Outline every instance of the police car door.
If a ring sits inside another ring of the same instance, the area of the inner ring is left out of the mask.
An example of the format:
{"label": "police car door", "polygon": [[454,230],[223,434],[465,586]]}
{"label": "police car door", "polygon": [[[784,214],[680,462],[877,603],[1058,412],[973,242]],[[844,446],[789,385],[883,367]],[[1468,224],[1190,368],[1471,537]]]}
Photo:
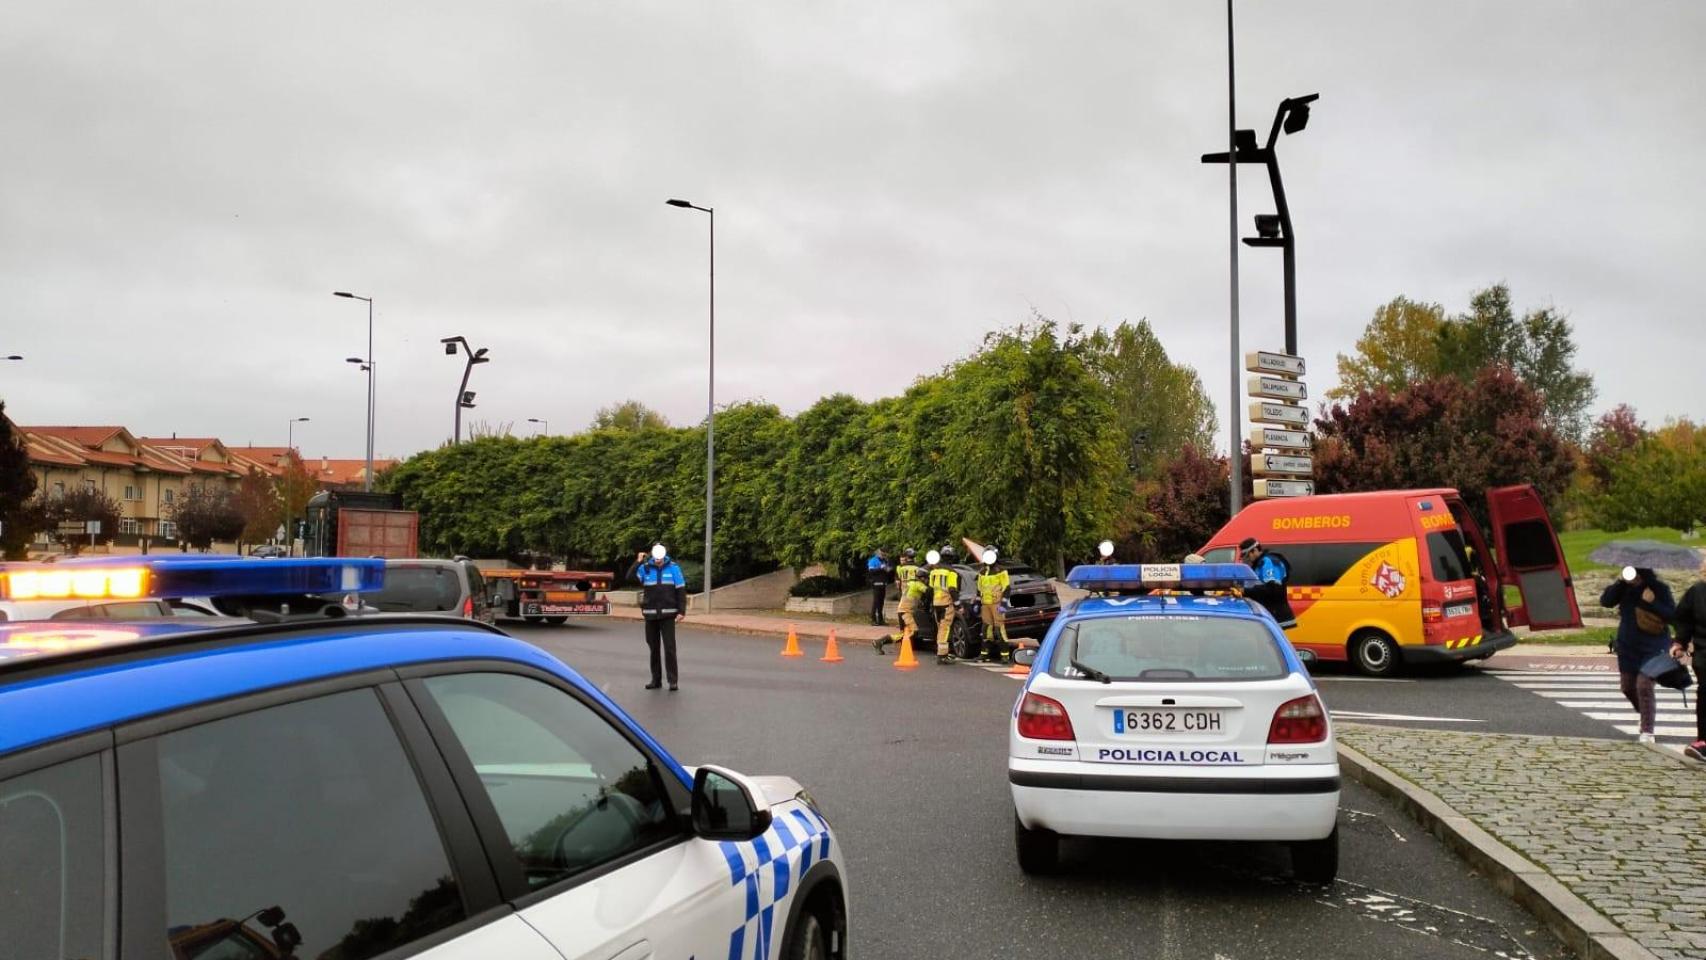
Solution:
{"label": "police car door", "polygon": [[501,887],[524,919],[569,960],[627,960],[727,956],[731,932],[743,924],[745,891],[731,885],[730,866],[719,845],[692,837],[686,819],[686,793],[628,732],[599,709],[545,677],[501,672],[458,672],[411,679],[409,689],[447,753],[496,867]]}

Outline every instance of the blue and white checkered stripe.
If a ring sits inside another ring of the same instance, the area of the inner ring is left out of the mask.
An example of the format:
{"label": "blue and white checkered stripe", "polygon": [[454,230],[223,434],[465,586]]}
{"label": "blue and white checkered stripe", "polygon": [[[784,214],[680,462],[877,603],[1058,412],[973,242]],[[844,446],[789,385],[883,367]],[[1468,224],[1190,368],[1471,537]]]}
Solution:
{"label": "blue and white checkered stripe", "polygon": [[720,846],[730,871],[732,885],[745,887],[745,921],[730,935],[728,960],[768,960],[775,935],[775,912],[792,890],[797,878],[802,877],[816,861],[827,859],[831,850],[831,836],[826,822],[812,810],[796,808],[778,814],[767,833],[749,842],[723,841]]}

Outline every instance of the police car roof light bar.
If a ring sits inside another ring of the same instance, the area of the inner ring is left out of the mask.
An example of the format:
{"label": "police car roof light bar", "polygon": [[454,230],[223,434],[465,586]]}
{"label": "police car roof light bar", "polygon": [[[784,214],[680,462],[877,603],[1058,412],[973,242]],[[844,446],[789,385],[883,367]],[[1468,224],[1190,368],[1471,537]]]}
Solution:
{"label": "police car roof light bar", "polygon": [[[42,575],[65,575],[91,583],[100,578],[115,588],[101,596],[202,597],[233,597],[374,592],[383,586],[384,560],[361,558],[282,558],[270,559],[167,555],[150,557],[80,558],[49,564],[5,564],[0,574],[7,588],[40,579]],[[132,586],[135,571],[141,571],[146,587],[139,590]],[[95,599],[92,594],[79,592],[79,598]]]}
{"label": "police car roof light bar", "polygon": [[1074,567],[1067,577],[1067,583],[1074,588],[1100,592],[1123,593],[1140,593],[1159,588],[1171,588],[1201,590],[1228,590],[1253,586],[1259,581],[1249,565],[1238,563],[1204,563],[1200,564],[1144,564],[1082,565]]}

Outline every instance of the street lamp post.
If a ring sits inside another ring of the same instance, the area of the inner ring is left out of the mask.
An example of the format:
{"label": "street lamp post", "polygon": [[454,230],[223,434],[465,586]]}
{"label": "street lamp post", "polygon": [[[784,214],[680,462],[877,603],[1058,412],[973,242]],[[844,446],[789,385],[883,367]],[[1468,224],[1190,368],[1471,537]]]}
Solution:
{"label": "street lamp post", "polygon": [[706,612],[712,612],[712,563],[714,486],[714,426],[715,314],[714,208],[698,206],[686,200],[670,199],[666,203],[671,206],[696,210],[707,213],[709,230],[709,279],[708,390],[706,475],[706,506],[704,562],[704,607]]}
{"label": "street lamp post", "polygon": [[[287,556],[294,556],[294,517],[289,497],[291,492],[287,484],[284,489],[285,511],[286,515],[285,520]],[[293,436],[294,424],[301,422],[309,422],[311,418],[307,417],[298,417],[287,420],[287,450],[284,467],[287,474],[290,458],[295,455]]]}
{"label": "street lamp post", "polygon": [[490,361],[487,348],[472,349],[464,337],[455,336],[441,339],[446,355],[456,355],[459,345],[467,358],[461,383],[457,393],[454,417],[454,443],[460,443],[461,410],[474,408],[474,393],[466,390],[473,365],[486,363]]}
{"label": "street lamp post", "polygon": [[548,419],[538,418],[527,418],[527,422],[541,425],[540,433],[545,434],[549,434]]}
{"label": "street lamp post", "polygon": [[359,300],[366,302],[368,310],[368,339],[366,359],[352,358],[351,362],[363,364],[362,369],[368,373],[366,458],[365,463],[364,490],[371,492],[373,479],[374,435],[376,394],[373,351],[373,299],[347,292],[337,291],[334,296]]}

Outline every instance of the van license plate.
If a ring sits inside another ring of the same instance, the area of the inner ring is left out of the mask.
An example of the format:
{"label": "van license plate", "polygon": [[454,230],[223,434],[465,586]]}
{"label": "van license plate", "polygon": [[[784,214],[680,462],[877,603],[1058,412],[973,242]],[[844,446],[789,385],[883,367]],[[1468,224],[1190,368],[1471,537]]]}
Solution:
{"label": "van license plate", "polygon": [[1447,605],[1444,609],[1444,616],[1448,618],[1452,618],[1469,615],[1473,613],[1475,608],[1473,603],[1456,603]]}
{"label": "van license plate", "polygon": [[1113,733],[1118,734],[1181,734],[1220,733],[1223,728],[1223,717],[1219,710],[1194,710],[1172,709],[1144,710],[1115,710],[1113,712]]}

